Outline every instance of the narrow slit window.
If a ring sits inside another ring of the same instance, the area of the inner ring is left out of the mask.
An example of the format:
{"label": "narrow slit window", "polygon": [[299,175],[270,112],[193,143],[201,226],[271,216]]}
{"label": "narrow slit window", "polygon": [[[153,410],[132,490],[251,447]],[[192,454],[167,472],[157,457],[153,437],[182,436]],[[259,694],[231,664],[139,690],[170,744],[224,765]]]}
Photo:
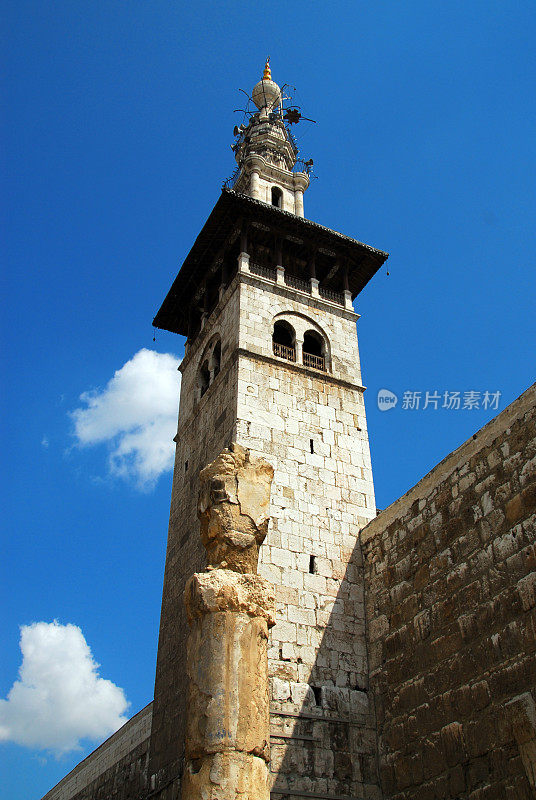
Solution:
{"label": "narrow slit window", "polygon": [[309,573],[312,574],[316,574],[316,568],[315,557],[314,555],[310,555],[309,564]]}
{"label": "narrow slit window", "polygon": [[188,459],[187,461],[186,459],[184,466],[185,473],[187,470],[188,472],[189,463]]}
{"label": "narrow slit window", "polygon": [[271,199],[272,205],[278,208],[282,208],[282,202],[283,194],[281,189],[277,187],[272,187],[271,192]]}
{"label": "narrow slit window", "polygon": [[208,365],[208,361],[205,361],[202,366],[200,372],[200,395],[203,396],[208,389],[210,384],[210,373]]}
{"label": "narrow slit window", "polygon": [[322,703],[322,691],[321,687],[317,687],[313,686],[312,688],[311,686],[314,696],[316,705],[321,707]]}
{"label": "narrow slit window", "polygon": [[314,452],[314,440],[312,439],[310,439],[310,451],[312,455]]}
{"label": "narrow slit window", "polygon": [[213,375],[214,379],[220,372],[221,358],[221,343],[222,342],[218,341],[215,346],[212,355],[212,359]]}

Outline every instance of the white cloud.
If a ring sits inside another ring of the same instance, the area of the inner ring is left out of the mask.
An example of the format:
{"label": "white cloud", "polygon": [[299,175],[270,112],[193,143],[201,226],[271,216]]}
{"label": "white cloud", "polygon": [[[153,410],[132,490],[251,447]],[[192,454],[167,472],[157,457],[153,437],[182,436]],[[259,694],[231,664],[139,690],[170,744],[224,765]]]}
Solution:
{"label": "white cloud", "polygon": [[80,739],[98,740],[109,736],[126,722],[124,714],[128,706],[123,690],[110,681],[99,677],[98,668],[80,628],[72,624],[63,625],[55,621],[51,623],[39,622],[21,627],[20,646],[23,658],[18,677],[5,700],[0,700],[0,741],[11,741],[24,746],[53,751],[59,754],[80,748]]}
{"label": "white cloud", "polygon": [[83,393],[80,398],[84,406],[70,413],[75,425],[75,435],[79,444],[83,446],[105,443],[109,445],[109,470],[112,475],[134,479],[140,488],[151,488],[162,473],[172,468],[174,456],[173,437],[176,433],[180,375],[177,371],[179,361],[172,355],[143,349],[138,352],[116,372],[104,388]]}

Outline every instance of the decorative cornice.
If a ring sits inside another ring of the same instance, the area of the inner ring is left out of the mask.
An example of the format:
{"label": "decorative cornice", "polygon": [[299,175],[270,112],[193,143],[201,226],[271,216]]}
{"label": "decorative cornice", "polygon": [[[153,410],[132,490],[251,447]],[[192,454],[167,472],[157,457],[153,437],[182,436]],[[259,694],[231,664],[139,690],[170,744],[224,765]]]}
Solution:
{"label": "decorative cornice", "polygon": [[259,361],[281,367],[287,368],[297,373],[316,378],[322,382],[344,387],[362,393],[366,390],[366,387],[361,385],[335,376],[331,373],[313,369],[297,363],[238,347],[234,352],[237,356],[241,356],[253,361]]}

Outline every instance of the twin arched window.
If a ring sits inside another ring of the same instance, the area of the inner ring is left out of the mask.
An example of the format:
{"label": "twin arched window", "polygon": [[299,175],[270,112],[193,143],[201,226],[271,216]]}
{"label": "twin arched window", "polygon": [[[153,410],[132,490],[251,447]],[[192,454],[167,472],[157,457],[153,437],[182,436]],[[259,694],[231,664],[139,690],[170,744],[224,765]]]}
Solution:
{"label": "twin arched window", "polygon": [[297,362],[301,351],[301,360],[304,365],[319,370],[326,371],[327,357],[327,347],[325,339],[318,331],[311,329],[306,330],[303,334],[303,341],[297,342],[295,330],[290,323],[285,320],[277,320],[274,324],[272,339],[273,354],[292,362]]}

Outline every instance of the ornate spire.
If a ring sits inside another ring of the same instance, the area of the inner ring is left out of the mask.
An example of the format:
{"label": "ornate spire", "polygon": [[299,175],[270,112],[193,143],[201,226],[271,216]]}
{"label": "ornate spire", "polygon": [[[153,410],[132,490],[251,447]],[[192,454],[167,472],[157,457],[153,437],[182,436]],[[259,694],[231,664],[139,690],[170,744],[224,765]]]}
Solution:
{"label": "ornate spire", "polygon": [[271,80],[271,71],[269,61],[270,63],[270,56],[268,56],[265,64],[262,81],[263,80]]}
{"label": "ornate spire", "polygon": [[263,113],[263,117],[274,110],[277,106],[281,104],[281,91],[278,85],[272,79],[269,61],[271,61],[269,56],[266,61],[262,78],[254,87],[252,93],[252,99],[259,110]]}
{"label": "ornate spire", "polygon": [[303,193],[310,183],[307,173],[300,170],[294,171],[297,159],[297,148],[290,131],[284,121],[297,122],[301,116],[295,107],[291,109],[298,118],[290,120],[287,109],[283,108],[282,90],[272,78],[269,56],[265,63],[262,77],[253,88],[251,97],[258,111],[253,113],[249,112],[249,125],[235,128],[236,141],[233,150],[239,168],[237,177],[232,179],[235,190],[303,217]]}

